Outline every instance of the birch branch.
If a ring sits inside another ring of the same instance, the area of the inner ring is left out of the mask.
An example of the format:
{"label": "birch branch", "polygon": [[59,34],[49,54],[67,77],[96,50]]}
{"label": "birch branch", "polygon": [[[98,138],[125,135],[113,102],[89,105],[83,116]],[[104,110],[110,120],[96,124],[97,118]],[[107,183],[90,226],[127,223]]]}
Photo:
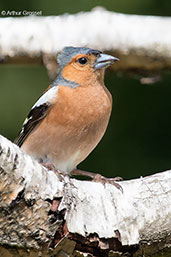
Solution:
{"label": "birch branch", "polygon": [[57,176],[53,171],[49,171],[23,152],[15,145],[0,135],[0,252],[7,256],[26,256],[36,256],[41,253],[41,256],[61,256],[78,256],[75,254],[83,252],[94,256],[116,256],[116,252],[122,254],[127,252],[133,256],[143,256],[147,253],[151,256],[157,253],[162,255],[164,250],[171,253],[171,248],[169,248],[171,241],[171,224],[170,220],[171,214],[171,171],[166,171],[152,176],[126,181],[120,182],[123,189],[123,193],[113,186],[108,184],[104,185],[89,181],[81,181],[64,176]]}
{"label": "birch branch", "polygon": [[73,15],[66,14],[59,16],[40,17],[0,18],[0,49],[1,63],[32,63],[42,64],[42,57],[49,70],[56,69],[56,62],[55,58],[57,53],[65,46],[71,45],[74,46],[84,46],[109,52],[114,55],[120,58],[120,62],[112,66],[112,70],[144,70],[157,72],[163,69],[171,69],[171,35],[170,31],[171,25],[171,18],[167,17],[132,15],[111,12],[99,7],[89,12],[83,12]]}

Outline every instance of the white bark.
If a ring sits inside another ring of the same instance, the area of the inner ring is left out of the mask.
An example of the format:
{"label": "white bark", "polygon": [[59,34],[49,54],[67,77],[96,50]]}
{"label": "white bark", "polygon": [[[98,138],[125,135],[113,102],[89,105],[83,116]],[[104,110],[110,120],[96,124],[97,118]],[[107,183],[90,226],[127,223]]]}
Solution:
{"label": "white bark", "polygon": [[109,51],[121,58],[121,62],[111,68],[116,69],[135,69],[157,70],[171,68],[171,35],[170,31],[171,25],[171,18],[167,17],[162,17],[146,16],[122,14],[108,11],[102,8],[95,8],[90,12],[71,15],[66,14],[61,16],[43,17],[26,17],[14,18],[10,17],[4,18],[0,18],[0,55],[5,62],[24,62],[24,57],[26,62],[37,62],[42,63],[40,58],[44,53],[54,57],[64,46],[84,46],[102,50]]}
{"label": "white bark", "polygon": [[[50,209],[50,205],[46,200],[59,199],[58,213],[63,213],[63,219],[66,225],[66,231],[60,239],[61,240],[68,237],[74,241],[74,235],[80,235],[87,240],[94,241],[98,241],[98,246],[102,249],[111,249],[107,240],[104,244],[102,238],[109,239],[118,237],[116,230],[119,231],[119,238],[123,246],[127,246],[139,244],[145,240],[149,245],[157,240],[163,242],[162,249],[165,249],[171,242],[171,224],[170,220],[171,214],[171,171],[167,171],[151,176],[127,181],[119,182],[123,189],[123,193],[112,185],[106,184],[105,186],[99,183],[87,181],[81,181],[64,176],[59,179],[53,171],[48,171],[4,137],[0,136],[0,214],[0,244],[16,245],[19,247],[41,249],[41,245],[47,245],[53,240],[61,222],[61,218],[54,223],[50,223],[48,212]],[[74,249],[75,244],[70,248]],[[167,235],[167,240],[164,239]]]}

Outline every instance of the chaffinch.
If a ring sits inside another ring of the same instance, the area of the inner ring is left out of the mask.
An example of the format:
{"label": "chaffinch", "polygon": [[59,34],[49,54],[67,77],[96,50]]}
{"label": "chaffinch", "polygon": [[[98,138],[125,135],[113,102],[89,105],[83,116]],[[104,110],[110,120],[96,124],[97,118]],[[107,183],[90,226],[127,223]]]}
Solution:
{"label": "chaffinch", "polygon": [[19,134],[14,142],[23,149],[27,153],[44,165],[53,164],[56,170],[60,170],[70,175],[84,175],[89,176],[96,181],[106,182],[111,183],[120,188],[120,186],[115,182],[116,178],[108,179],[98,174],[90,172],[83,171],[76,169],[77,165],[84,160],[97,145],[105,133],[111,113],[112,107],[112,97],[108,90],[104,84],[104,74],[105,68],[117,61],[118,58],[105,54],[99,51],[88,48],[76,47],[65,47],[57,57],[60,69],[56,79],[47,89],[33,106],[27,117]]}

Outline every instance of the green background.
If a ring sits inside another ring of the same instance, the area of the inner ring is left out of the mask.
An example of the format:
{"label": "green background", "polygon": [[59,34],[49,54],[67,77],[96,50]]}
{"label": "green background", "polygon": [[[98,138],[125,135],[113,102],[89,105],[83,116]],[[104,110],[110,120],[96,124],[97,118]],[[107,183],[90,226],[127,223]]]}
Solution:
{"label": "green background", "polygon": [[[85,170],[99,172],[107,176],[121,176],[124,178],[133,178],[150,174],[171,168],[171,151],[170,147],[171,137],[171,76],[170,72],[163,72],[161,81],[152,85],[142,85],[138,80],[123,74],[115,74],[107,71],[105,79],[105,83],[113,96],[113,110],[112,115],[108,129],[104,137],[98,146],[90,155],[79,167]],[[0,133],[10,139],[13,140],[17,134],[30,108],[50,82],[46,70],[43,66],[30,65],[18,66],[0,65]],[[169,16],[171,11],[171,0],[162,1],[158,0],[120,0],[116,1],[108,0],[103,1],[99,0],[55,1],[34,1],[32,0],[28,2],[20,1],[0,1],[0,10],[20,11],[24,10],[31,11],[42,11],[43,16],[50,15],[57,15],[65,13],[74,13],[82,11],[88,11],[97,6],[102,6],[109,10],[118,12],[134,14],[157,15]]]}

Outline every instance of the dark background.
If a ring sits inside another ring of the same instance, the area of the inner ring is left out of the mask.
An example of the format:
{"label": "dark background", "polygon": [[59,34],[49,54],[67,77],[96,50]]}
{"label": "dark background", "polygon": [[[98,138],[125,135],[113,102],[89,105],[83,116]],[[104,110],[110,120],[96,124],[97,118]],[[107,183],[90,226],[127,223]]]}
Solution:
{"label": "dark background", "polygon": [[[98,146],[80,166],[80,168],[91,171],[100,172],[107,176],[114,176],[118,175],[124,178],[133,178],[150,174],[171,168],[171,87],[170,83],[171,79],[171,72],[162,72],[162,80],[152,85],[144,85],[140,84],[139,80],[120,73],[118,75],[107,71],[105,80],[107,87],[112,93],[114,102],[112,115],[108,129],[104,137]],[[49,79],[46,70],[43,66],[30,65],[18,66],[0,65],[0,133],[13,141],[19,130],[30,108],[35,102],[42,92],[49,85]],[[42,11],[42,15],[57,15],[67,13],[74,13],[82,11],[88,11],[97,6],[102,6],[109,10],[125,13],[133,14],[156,15],[169,16],[171,12],[171,1],[167,0],[163,1],[159,0],[121,0],[117,1],[113,0],[76,0],[50,1],[30,0],[29,2],[19,1],[0,1],[0,13],[2,10],[29,11]]]}

